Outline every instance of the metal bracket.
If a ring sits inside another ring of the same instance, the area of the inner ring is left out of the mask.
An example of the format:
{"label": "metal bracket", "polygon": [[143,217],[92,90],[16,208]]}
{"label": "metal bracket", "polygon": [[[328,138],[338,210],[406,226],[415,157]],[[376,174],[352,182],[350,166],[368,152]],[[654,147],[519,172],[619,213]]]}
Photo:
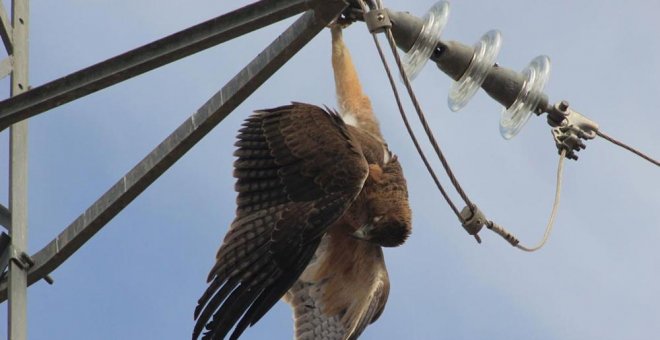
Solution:
{"label": "metal bracket", "polygon": [[[7,249],[9,255],[8,262],[12,262],[16,264],[20,269],[27,272],[35,265],[35,263],[31,256],[24,252],[20,251],[20,253],[15,247],[11,246]],[[48,274],[42,278],[50,285],[54,284],[54,281],[51,276]],[[0,274],[0,278],[4,278],[4,273]]]}
{"label": "metal bracket", "polygon": [[592,139],[596,137],[596,133],[599,129],[598,124],[576,111],[571,109],[567,101],[561,101],[548,110],[548,123],[553,126],[552,135],[559,152],[566,150],[566,157],[575,160],[579,159],[576,153],[586,148],[586,146],[582,140]]}
{"label": "metal bracket", "polygon": [[34,265],[34,261],[30,257],[30,256],[23,252],[19,252],[15,247],[11,246],[9,249],[10,254],[9,261],[14,263],[19,266],[22,270],[27,271],[30,267]]}
{"label": "metal bracket", "polygon": [[[5,270],[9,263],[12,262],[16,264],[22,271],[27,271],[36,264],[31,257],[26,253],[17,251],[15,247],[11,245],[11,236],[3,232],[0,235],[0,279],[3,279],[6,274]],[[48,275],[43,278],[46,282],[52,285],[54,282],[52,278]]]}
{"label": "metal bracket", "polygon": [[368,28],[371,33],[379,33],[383,32],[387,29],[392,27],[392,23],[389,17],[387,10],[383,9],[374,9],[364,14],[364,18]]}

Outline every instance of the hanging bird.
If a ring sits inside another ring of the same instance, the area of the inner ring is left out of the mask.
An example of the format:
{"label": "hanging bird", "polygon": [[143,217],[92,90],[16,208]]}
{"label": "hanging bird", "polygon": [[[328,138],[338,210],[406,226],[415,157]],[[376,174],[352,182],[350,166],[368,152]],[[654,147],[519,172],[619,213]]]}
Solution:
{"label": "hanging bird", "polygon": [[390,152],[382,137],[368,97],[363,92],[349,53],[342,40],[342,29],[336,25],[332,27],[332,60],[340,114],[313,105],[298,103],[256,112],[246,119],[238,135],[234,174],[238,193],[236,215],[216,256],[217,260],[208,277],[209,286],[198,302],[193,339],[197,339],[206,327],[203,339],[223,339],[234,328],[229,339],[237,339],[247,327],[253,326],[281,297],[293,307],[295,340],[323,339],[327,340],[356,339],[383,311],[389,292],[389,281],[381,247],[399,247],[411,232],[411,216],[405,179],[397,157]]}

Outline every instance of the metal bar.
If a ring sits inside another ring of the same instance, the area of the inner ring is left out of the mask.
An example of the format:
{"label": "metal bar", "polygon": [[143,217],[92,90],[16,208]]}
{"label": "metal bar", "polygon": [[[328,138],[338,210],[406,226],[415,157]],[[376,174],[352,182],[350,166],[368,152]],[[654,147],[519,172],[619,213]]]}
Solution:
{"label": "metal bar", "polygon": [[13,69],[13,60],[12,56],[8,56],[8,57],[1,61],[0,64],[0,79],[2,79],[10,75]]}
{"label": "metal bar", "polygon": [[0,235],[0,278],[3,278],[5,269],[7,268],[9,262],[9,258],[11,257],[10,247],[11,243],[11,237],[7,233],[3,232]]}
{"label": "metal bar", "polygon": [[[16,253],[27,252],[27,236],[28,172],[28,149],[28,121],[25,120],[11,126],[10,131],[10,171],[9,208],[11,212],[11,252]],[[28,0],[12,0],[13,51],[14,67],[11,78],[11,97],[16,96],[28,89],[28,43],[29,9]],[[10,260],[8,276],[9,300],[9,313],[8,340],[27,340],[27,275],[28,269],[18,261]]]}
{"label": "metal bar", "polygon": [[0,2],[0,36],[7,52],[10,56],[13,52],[13,47],[12,28],[6,11],[2,2]]}
{"label": "metal bar", "polygon": [[[307,12],[295,22],[200,108],[104,194],[52,241],[32,257],[35,263],[28,273],[28,283],[32,284],[54,270],[78,249],[199,141],[260,86],[285,63],[325,27],[335,17],[346,7],[342,0],[325,0],[316,10]],[[0,302],[6,298],[6,286],[4,282],[0,284]]]}
{"label": "metal bar", "polygon": [[1,204],[0,205],[0,224],[8,230],[11,230],[11,213],[8,208]]}
{"label": "metal bar", "polygon": [[218,44],[312,8],[324,0],[262,0],[155,41],[35,88],[22,95],[0,102],[0,131],[14,123],[94,92]]}

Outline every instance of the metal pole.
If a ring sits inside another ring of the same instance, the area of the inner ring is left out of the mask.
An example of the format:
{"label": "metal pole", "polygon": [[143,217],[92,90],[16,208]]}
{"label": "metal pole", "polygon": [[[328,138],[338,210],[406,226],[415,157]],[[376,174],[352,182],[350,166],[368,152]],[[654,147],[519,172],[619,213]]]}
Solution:
{"label": "metal pole", "polygon": [[[28,122],[25,120],[11,126],[10,131],[10,171],[9,208],[11,212],[11,259],[9,265],[8,287],[9,291],[9,317],[8,340],[27,340],[27,267],[23,264],[20,254],[27,251],[27,146]],[[27,90],[28,86],[28,43],[29,9],[28,0],[12,0],[13,46],[14,68],[11,79],[11,96],[15,96]]]}

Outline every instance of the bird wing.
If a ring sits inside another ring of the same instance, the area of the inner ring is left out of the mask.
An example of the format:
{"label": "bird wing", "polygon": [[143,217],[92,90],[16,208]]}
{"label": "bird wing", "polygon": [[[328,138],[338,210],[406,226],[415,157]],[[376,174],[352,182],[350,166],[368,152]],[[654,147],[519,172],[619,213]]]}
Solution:
{"label": "bird wing", "polygon": [[[384,308],[389,294],[389,280],[382,255],[382,249],[378,246],[347,238],[342,240],[328,240],[327,237],[349,237],[335,234],[330,236],[326,235],[314,258],[303,275],[292,287],[286,295],[286,299],[294,311],[295,340],[334,340],[357,339],[367,326],[377,320]],[[342,246],[335,246],[338,241],[345,244]]]}
{"label": "bird wing", "polygon": [[223,339],[236,323],[231,339],[236,339],[247,327],[256,323],[282,296],[293,284],[308,264],[328,226],[340,218],[360,192],[368,174],[368,165],[361,152],[359,143],[354,142],[339,115],[308,104],[294,103],[290,105],[256,112],[246,120],[238,136],[234,174],[237,179],[237,214],[216,256],[217,260],[209,275],[209,286],[199,301],[195,313],[196,323],[192,337],[196,340],[206,325],[207,331],[203,339]]}

